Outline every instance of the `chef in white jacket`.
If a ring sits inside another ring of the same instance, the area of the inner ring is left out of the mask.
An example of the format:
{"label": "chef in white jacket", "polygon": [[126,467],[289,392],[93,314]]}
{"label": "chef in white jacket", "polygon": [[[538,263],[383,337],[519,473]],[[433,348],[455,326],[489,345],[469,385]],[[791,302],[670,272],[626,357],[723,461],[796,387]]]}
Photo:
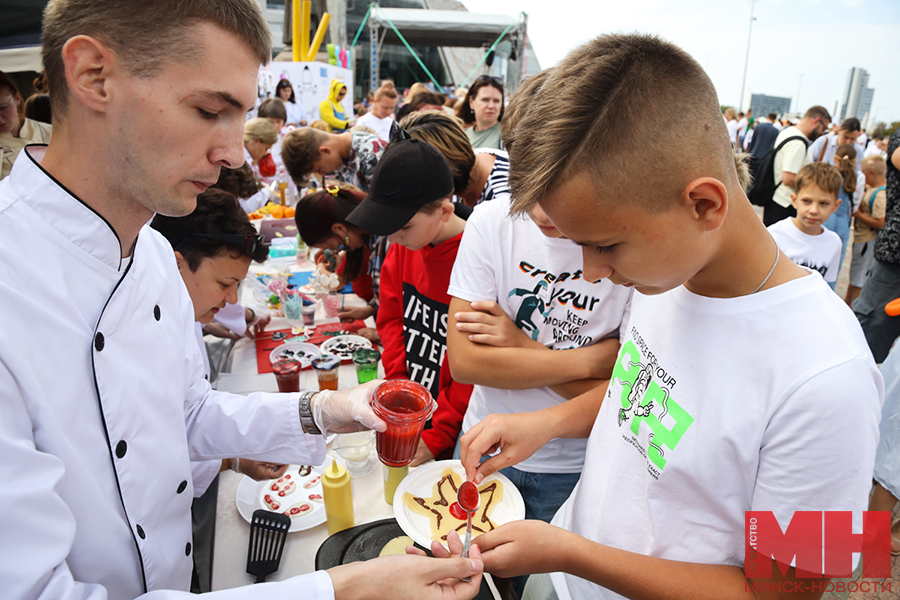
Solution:
{"label": "chef in white jacket", "polygon": [[[43,62],[49,78],[54,117],[54,136],[49,146],[28,146],[0,186],[0,471],[0,588],[4,599],[114,599],[187,597],[191,570],[191,460],[214,460],[236,456],[281,463],[320,463],[325,455],[321,432],[383,427],[367,405],[373,388],[364,386],[325,397],[310,393],[231,395],[210,390],[193,332],[194,312],[169,243],[146,225],[154,213],[181,215],[192,212],[196,195],[217,179],[219,167],[241,165],[244,114],[254,103],[258,66],[270,56],[268,28],[254,0],[170,0],[99,3],[89,0],[52,0],[46,8],[43,26]],[[241,598],[472,597],[477,591],[481,566],[476,549],[473,559],[402,556],[350,565],[281,582],[218,594]],[[472,574],[471,584],[458,581]]]}

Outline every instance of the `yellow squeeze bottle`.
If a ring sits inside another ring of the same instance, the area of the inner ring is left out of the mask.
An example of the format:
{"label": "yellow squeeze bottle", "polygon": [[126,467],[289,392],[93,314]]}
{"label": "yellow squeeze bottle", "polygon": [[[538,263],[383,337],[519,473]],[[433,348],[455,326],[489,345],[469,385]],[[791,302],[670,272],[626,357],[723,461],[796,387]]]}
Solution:
{"label": "yellow squeeze bottle", "polygon": [[327,525],[329,536],[355,525],[351,485],[351,479],[347,470],[333,459],[332,465],[327,468],[322,478],[323,494],[327,518]]}

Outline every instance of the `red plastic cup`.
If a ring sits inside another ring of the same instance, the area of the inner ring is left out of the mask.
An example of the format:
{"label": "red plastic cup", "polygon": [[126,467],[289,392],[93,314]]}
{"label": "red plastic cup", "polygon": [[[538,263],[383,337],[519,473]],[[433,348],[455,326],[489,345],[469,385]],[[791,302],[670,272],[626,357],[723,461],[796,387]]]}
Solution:
{"label": "red plastic cup", "polygon": [[383,432],[376,432],[376,446],[379,458],[382,463],[390,467],[401,467],[409,464],[414,457],[427,419],[433,414],[436,405],[429,391],[421,385],[410,380],[396,379],[381,384],[375,391],[372,407],[376,415],[387,423],[387,429]]}
{"label": "red plastic cup", "polygon": [[300,392],[300,387],[299,377],[300,379],[301,363],[293,359],[281,359],[272,364],[272,370],[275,375],[278,386],[279,392]]}

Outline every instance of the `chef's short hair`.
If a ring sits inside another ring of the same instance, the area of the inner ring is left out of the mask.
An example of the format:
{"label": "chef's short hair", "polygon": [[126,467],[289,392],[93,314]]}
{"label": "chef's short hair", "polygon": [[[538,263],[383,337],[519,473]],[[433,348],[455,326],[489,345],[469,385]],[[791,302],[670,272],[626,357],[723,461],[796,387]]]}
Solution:
{"label": "chef's short hair", "polygon": [[230,234],[252,236],[259,234],[245,212],[241,209],[235,196],[220,189],[210,188],[197,197],[197,206],[190,215],[179,217],[170,217],[157,214],[151,222],[151,226],[164,236],[176,251],[181,253],[191,271],[195,272],[205,259],[225,255],[235,257],[248,256],[261,264],[268,256],[268,247],[259,243],[253,253],[247,253],[245,246],[227,241],[196,236],[199,234]]}
{"label": "chef's short hair", "polygon": [[193,40],[194,28],[200,23],[211,23],[233,34],[245,42],[262,65],[271,59],[271,33],[259,6],[254,0],[118,0],[114,2],[91,0],[50,0],[45,9],[42,26],[42,59],[47,77],[55,121],[65,114],[69,95],[62,52],[65,43],[74,36],[85,35],[97,39],[111,50],[131,74],[143,78],[153,78],[171,61],[184,61],[196,56],[199,49]]}

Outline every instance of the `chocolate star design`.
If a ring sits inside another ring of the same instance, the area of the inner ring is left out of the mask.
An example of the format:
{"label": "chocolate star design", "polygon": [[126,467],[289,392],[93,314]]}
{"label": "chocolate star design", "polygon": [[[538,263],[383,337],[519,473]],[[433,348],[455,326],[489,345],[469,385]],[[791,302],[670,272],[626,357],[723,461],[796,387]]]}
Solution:
{"label": "chocolate star design", "polygon": [[[432,540],[446,541],[448,532],[453,529],[463,536],[467,525],[466,512],[455,503],[459,486],[463,478],[450,468],[445,468],[440,480],[434,484],[432,496],[425,498],[417,497],[407,492],[403,498],[404,504],[416,513],[429,517]],[[489,517],[496,505],[503,499],[503,486],[500,481],[494,480],[479,487],[481,502],[479,509],[473,516],[473,534],[481,534],[495,529],[496,525]]]}

